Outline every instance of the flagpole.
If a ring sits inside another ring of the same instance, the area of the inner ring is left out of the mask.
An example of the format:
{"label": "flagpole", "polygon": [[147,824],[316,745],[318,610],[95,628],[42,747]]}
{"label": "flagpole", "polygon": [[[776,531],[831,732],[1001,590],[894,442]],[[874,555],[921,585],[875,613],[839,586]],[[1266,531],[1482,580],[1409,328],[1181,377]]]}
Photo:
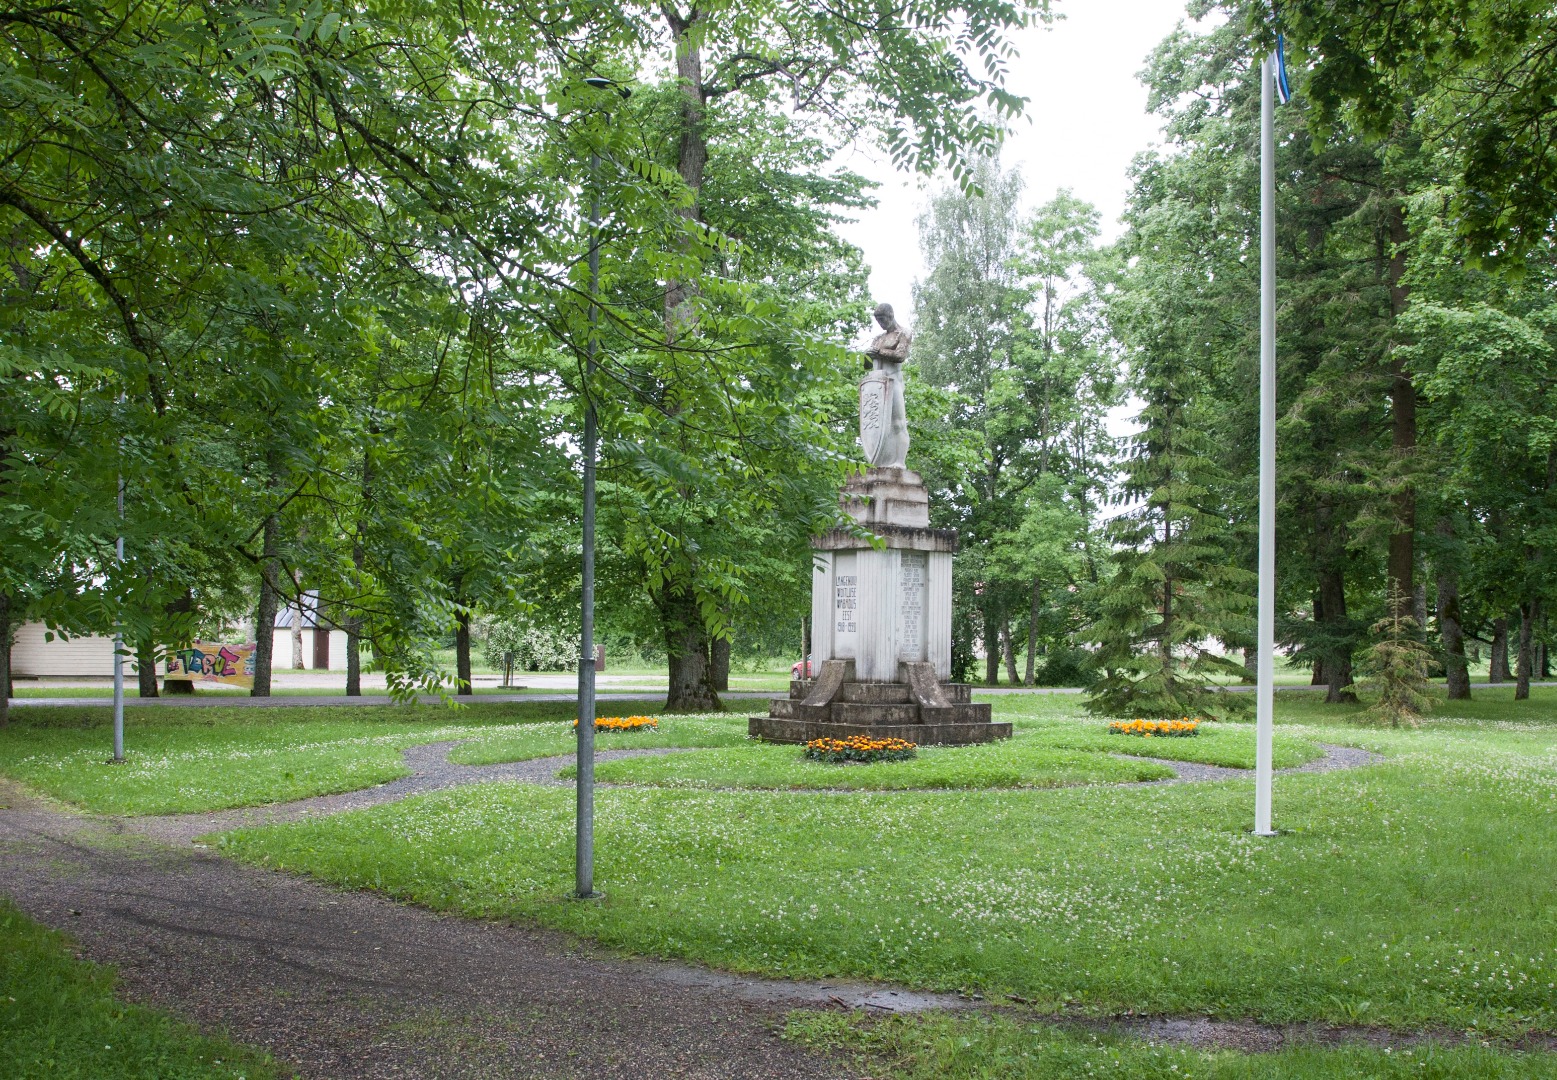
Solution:
{"label": "flagpole", "polygon": [[1274,689],[1275,539],[1276,478],[1275,473],[1276,372],[1275,357],[1275,231],[1274,94],[1275,58],[1273,53],[1263,60],[1261,68],[1260,224],[1261,255],[1260,296],[1260,437],[1258,569],[1256,782],[1254,834],[1264,836],[1274,835],[1272,816]]}

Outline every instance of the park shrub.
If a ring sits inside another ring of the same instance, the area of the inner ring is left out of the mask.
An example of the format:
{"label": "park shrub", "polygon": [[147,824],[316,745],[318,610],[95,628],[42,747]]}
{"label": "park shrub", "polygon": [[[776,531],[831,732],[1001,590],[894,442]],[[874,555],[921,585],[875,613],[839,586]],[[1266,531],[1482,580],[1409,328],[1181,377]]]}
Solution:
{"label": "park shrub", "polygon": [[808,741],[805,745],[804,755],[807,759],[830,763],[893,761],[910,759],[916,756],[917,744],[897,738],[874,739],[860,734],[844,739],[822,738]]}
{"label": "park shrub", "polygon": [[1109,733],[1131,735],[1142,737],[1191,737],[1199,735],[1199,721],[1185,717],[1177,720],[1152,720],[1138,719],[1130,721],[1114,721],[1109,724]]}

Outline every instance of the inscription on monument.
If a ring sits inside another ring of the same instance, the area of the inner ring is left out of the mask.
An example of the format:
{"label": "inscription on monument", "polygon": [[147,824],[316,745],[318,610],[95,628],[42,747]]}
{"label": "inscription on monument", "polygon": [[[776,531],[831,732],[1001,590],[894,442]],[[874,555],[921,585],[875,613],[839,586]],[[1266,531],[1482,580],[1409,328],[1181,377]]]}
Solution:
{"label": "inscription on monument", "polygon": [[923,622],[927,560],[923,553],[904,552],[901,558],[899,584],[900,607],[901,614],[899,644],[899,658],[912,661],[922,658],[924,646]]}
{"label": "inscription on monument", "polygon": [[856,619],[858,594],[857,585],[857,575],[849,574],[841,574],[836,577],[835,586],[835,598],[836,632],[842,634],[852,634],[858,632]]}

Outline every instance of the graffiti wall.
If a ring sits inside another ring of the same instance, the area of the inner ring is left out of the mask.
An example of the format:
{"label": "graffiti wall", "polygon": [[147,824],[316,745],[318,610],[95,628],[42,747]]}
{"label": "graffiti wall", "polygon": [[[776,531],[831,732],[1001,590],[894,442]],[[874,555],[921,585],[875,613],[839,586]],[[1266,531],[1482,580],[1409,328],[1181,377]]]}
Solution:
{"label": "graffiti wall", "polygon": [[166,678],[186,679],[196,682],[216,683],[246,688],[253,686],[256,643],[238,644],[208,643],[197,641],[184,648],[170,651],[166,661]]}

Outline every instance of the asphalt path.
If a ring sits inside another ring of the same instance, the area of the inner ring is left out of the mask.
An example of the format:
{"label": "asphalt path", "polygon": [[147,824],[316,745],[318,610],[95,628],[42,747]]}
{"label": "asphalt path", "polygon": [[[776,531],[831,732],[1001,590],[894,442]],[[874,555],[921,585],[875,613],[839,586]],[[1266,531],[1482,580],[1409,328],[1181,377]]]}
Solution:
{"label": "asphalt path", "polygon": [[[367,695],[356,697],[329,695],[287,695],[259,698],[236,695],[198,694],[193,697],[125,698],[126,707],[147,706],[198,707],[221,706],[265,708],[315,706],[379,706],[405,704],[386,695]],[[541,693],[487,694],[447,699],[434,695],[421,695],[416,698],[418,704],[441,704],[450,699],[464,704],[496,702],[568,702],[578,700],[575,692]],[[11,698],[10,707],[107,707],[112,700],[102,697],[61,697]],[[981,695],[1070,695],[1083,693],[1083,689],[1074,687],[975,687],[973,693]],[[602,702],[644,701],[662,697],[666,691],[656,689],[637,692],[597,692],[596,700]],[[764,700],[784,696],[784,691],[731,691],[720,694],[723,700]],[[1326,686],[1286,685],[1275,688],[1279,693],[1324,691]],[[1512,683],[1491,684],[1473,683],[1472,690],[1511,687]],[[1231,685],[1223,688],[1232,692],[1253,692],[1256,688],[1251,685]],[[1557,686],[1557,681],[1531,682],[1532,686],[1546,687]]]}
{"label": "asphalt path", "polygon": [[[367,695],[356,697],[299,694],[256,698],[240,695],[198,694],[192,697],[180,696],[153,698],[125,697],[125,707],[150,706],[196,707],[216,706],[265,708],[315,706],[376,706],[408,704],[385,695]],[[568,702],[577,700],[577,693],[485,694],[445,699],[436,695],[420,695],[415,699],[418,704],[442,704],[449,700],[465,704],[517,702]],[[10,707],[111,707],[112,699],[103,697],[29,697],[11,699]],[[649,690],[641,692],[613,692],[596,694],[596,701],[644,701],[664,697],[664,690]],[[723,700],[768,699],[782,694],[776,691],[739,691],[720,694]]]}

